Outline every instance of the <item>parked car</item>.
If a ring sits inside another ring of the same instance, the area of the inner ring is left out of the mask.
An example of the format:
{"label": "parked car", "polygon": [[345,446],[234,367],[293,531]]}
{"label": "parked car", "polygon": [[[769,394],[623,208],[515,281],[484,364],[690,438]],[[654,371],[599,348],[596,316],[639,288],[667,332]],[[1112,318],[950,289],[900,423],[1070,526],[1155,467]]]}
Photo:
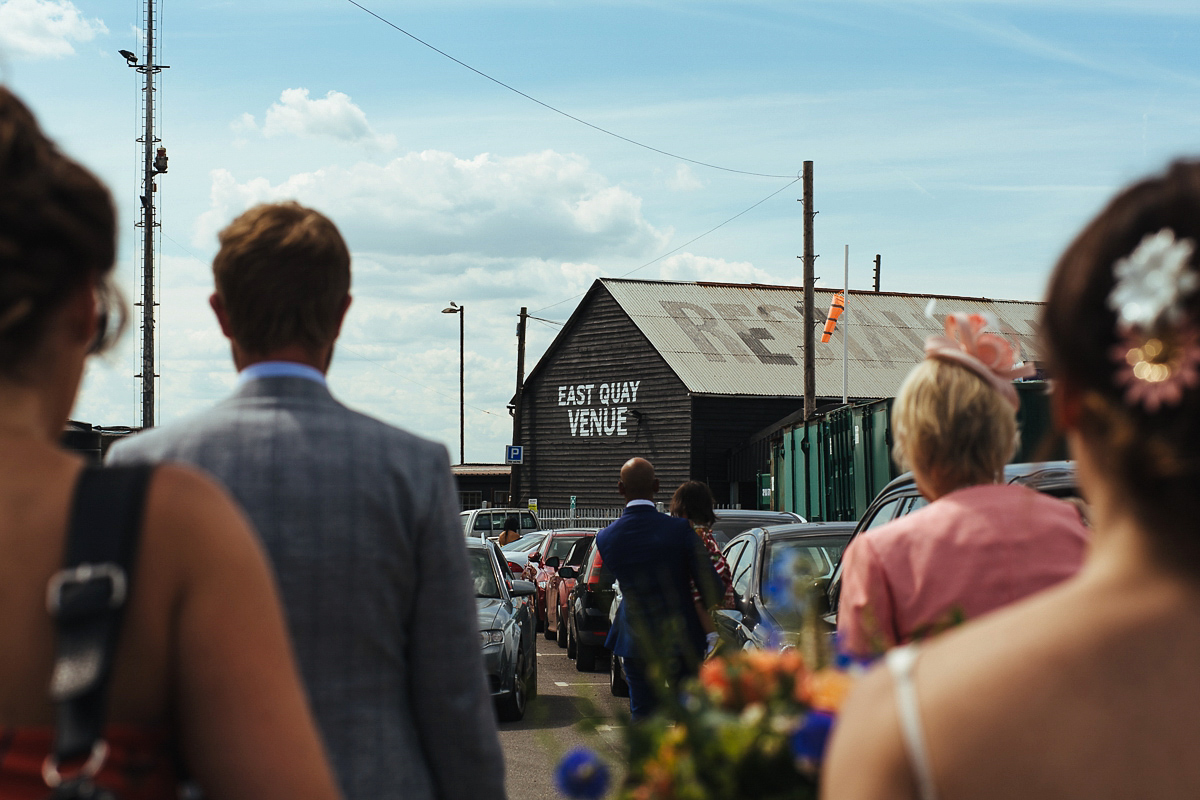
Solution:
{"label": "parked car", "polygon": [[793,613],[784,599],[794,596],[791,586],[773,586],[772,581],[791,578],[796,559],[803,559],[806,570],[815,584],[810,590],[824,601],[832,577],[855,526],[855,522],[817,522],[754,528],[735,536],[723,550],[732,574],[736,608],[718,610],[714,618],[722,646],[729,649],[775,649],[785,644],[793,643],[803,621],[802,615]]}
{"label": "parked car", "polygon": [[545,590],[550,576],[556,572],[562,561],[576,541],[582,537],[595,535],[596,529],[583,529],[572,528],[548,531],[541,547],[527,555],[527,563],[522,574],[523,579],[536,583],[537,591],[535,602],[537,626],[538,630],[544,630],[546,619]]}
{"label": "parked car", "polygon": [[513,579],[501,565],[498,548],[492,543],[468,542],[468,553],[475,590],[482,651],[490,688],[499,720],[514,721],[522,719],[528,703],[537,693],[536,631],[531,606],[525,599],[535,594],[535,587],[527,581]]}
{"label": "parked car", "polygon": [[[595,535],[591,534],[576,540],[556,570],[548,576],[545,593],[545,608],[546,616],[545,635],[547,639],[555,639],[560,647],[567,648],[568,638],[568,627],[565,623],[568,596],[576,581],[575,575],[584,562],[585,557],[594,543]],[[563,569],[567,567],[573,568],[564,576]]]}
{"label": "parked car", "polygon": [[523,534],[543,529],[536,514],[528,509],[507,509],[486,508],[482,509],[473,509],[459,512],[465,537],[483,540],[490,538],[498,538],[503,529],[506,518],[511,515],[516,515],[520,522],[520,533]]}
{"label": "parked car", "polygon": [[723,548],[732,538],[743,531],[753,528],[794,523],[802,523],[807,520],[794,512],[745,509],[719,509],[714,511],[716,521],[713,526],[713,536],[718,546]]}
{"label": "parked car", "polygon": [[610,613],[616,596],[615,579],[611,571],[604,567],[602,558],[593,541],[585,554],[581,567],[566,566],[559,568],[563,577],[572,577],[576,579],[567,597],[565,611],[567,634],[566,646],[568,658],[574,660],[577,670],[585,672],[594,670],[597,658],[608,655],[604,645],[611,624]]}
{"label": "parked car", "polygon": [[[929,503],[919,492],[911,472],[896,477],[877,495],[856,525],[850,541],[867,531],[924,507]],[[1064,498],[1078,497],[1074,464],[1068,461],[1010,464],[1005,467],[1004,478],[1007,483],[1024,485],[1055,497]],[[840,561],[830,583],[827,622],[836,627],[838,607],[840,596],[843,565]]]}
{"label": "parked car", "polygon": [[536,552],[545,537],[545,533],[541,531],[536,531],[524,535],[517,540],[501,548],[504,555],[504,559],[513,575],[521,576],[525,566],[528,562],[527,557],[529,553]]}

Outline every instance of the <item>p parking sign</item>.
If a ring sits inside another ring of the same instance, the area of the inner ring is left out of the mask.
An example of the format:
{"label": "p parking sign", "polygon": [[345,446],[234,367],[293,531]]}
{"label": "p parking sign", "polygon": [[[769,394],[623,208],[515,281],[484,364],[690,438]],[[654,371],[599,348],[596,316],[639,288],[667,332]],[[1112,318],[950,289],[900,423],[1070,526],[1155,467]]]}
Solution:
{"label": "p parking sign", "polygon": [[515,445],[506,446],[506,456],[505,463],[511,465],[518,465],[523,464],[523,446]]}

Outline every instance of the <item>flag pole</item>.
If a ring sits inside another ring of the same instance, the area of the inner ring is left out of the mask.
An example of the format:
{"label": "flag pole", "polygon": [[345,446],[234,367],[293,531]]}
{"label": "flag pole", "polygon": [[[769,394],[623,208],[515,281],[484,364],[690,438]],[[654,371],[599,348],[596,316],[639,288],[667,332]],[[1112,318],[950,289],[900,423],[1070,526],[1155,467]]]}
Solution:
{"label": "flag pole", "polygon": [[845,247],[843,304],[842,317],[843,321],[843,403],[848,404],[848,302],[849,296],[848,279],[849,247],[847,243]]}

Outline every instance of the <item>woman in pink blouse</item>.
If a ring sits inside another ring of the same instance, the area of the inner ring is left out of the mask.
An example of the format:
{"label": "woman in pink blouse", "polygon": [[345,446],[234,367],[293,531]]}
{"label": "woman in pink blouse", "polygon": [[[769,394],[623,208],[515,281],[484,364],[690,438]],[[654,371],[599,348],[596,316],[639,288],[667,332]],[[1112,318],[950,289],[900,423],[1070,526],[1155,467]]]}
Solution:
{"label": "woman in pink blouse", "polygon": [[984,318],[959,314],[947,317],[945,336],[931,337],[926,346],[927,359],[911,371],[897,397],[892,411],[896,458],[912,471],[918,488],[930,504],[922,509],[857,537],[846,552],[838,626],[839,646],[849,654],[870,659],[898,644],[923,637],[1008,604],[1053,585],[1077,573],[1083,561],[1088,536],[1075,506],[1024,487],[1000,482],[1017,443],[1016,412],[1019,402],[1011,381],[1028,370],[1013,366],[1016,351],[1001,337],[983,332]]}

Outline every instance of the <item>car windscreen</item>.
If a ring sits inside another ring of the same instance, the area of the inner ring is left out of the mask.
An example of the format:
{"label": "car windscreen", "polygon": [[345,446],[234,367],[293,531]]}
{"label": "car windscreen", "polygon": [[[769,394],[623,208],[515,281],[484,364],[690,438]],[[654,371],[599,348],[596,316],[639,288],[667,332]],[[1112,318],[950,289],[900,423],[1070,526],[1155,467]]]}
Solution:
{"label": "car windscreen", "polygon": [[800,588],[798,581],[804,581],[809,584],[817,580],[831,578],[848,540],[844,537],[828,537],[770,541],[766,549],[766,570],[762,576],[764,601],[769,608],[782,603],[792,603],[797,599],[796,590]]}
{"label": "car windscreen", "polygon": [[476,597],[483,598],[497,598],[501,596],[490,556],[486,550],[477,548],[469,548],[469,554]]}
{"label": "car windscreen", "polygon": [[543,563],[551,557],[557,557],[562,561],[566,557],[572,546],[583,536],[579,535],[572,536],[559,536],[554,538],[549,545],[548,552],[544,554]]}
{"label": "car windscreen", "polygon": [[502,548],[506,552],[516,552],[525,553],[530,552],[540,546],[545,536],[536,535],[534,536],[526,536]]}

